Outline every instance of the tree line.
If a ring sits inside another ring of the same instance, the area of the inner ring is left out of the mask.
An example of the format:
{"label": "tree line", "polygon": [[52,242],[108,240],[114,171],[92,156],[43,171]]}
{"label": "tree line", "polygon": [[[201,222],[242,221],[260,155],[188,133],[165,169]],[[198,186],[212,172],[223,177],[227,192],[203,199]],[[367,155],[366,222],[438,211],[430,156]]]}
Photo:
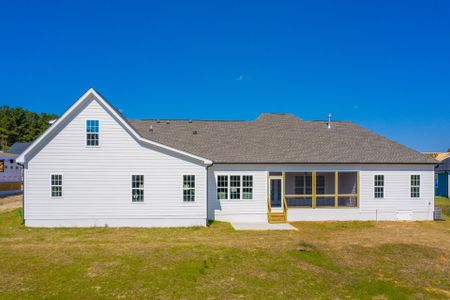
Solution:
{"label": "tree line", "polygon": [[14,108],[7,105],[0,106],[0,150],[3,151],[8,150],[10,146],[16,142],[30,142],[34,140],[50,126],[49,121],[57,118],[57,114],[37,113],[18,107]]}

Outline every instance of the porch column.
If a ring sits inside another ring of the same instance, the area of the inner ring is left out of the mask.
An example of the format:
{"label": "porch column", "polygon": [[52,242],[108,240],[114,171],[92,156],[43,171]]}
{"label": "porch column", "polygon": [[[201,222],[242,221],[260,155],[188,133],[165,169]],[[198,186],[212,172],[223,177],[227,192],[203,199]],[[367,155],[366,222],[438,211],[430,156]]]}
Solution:
{"label": "porch column", "polygon": [[316,176],[317,172],[315,171],[313,171],[312,174],[312,208],[316,208]]}
{"label": "porch column", "polygon": [[335,173],[335,208],[338,208],[338,185],[339,187],[338,182],[338,174],[339,174],[337,170]]}

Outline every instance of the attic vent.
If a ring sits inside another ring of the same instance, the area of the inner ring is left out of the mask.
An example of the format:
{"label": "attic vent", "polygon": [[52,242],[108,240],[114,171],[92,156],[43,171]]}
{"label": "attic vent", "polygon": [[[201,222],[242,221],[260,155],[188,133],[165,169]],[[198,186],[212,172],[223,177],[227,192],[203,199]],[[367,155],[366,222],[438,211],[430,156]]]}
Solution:
{"label": "attic vent", "polygon": [[149,130],[151,132],[153,132],[153,127],[154,126],[150,125]]}
{"label": "attic vent", "polygon": [[198,133],[195,129],[193,132],[193,135],[197,135]]}

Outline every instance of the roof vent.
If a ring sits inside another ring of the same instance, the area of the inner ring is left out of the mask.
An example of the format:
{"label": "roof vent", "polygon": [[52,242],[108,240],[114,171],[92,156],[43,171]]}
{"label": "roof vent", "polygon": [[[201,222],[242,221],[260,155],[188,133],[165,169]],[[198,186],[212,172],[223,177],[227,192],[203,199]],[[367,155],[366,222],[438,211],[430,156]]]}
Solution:
{"label": "roof vent", "polygon": [[154,126],[150,125],[149,130],[151,132],[153,132],[153,127]]}
{"label": "roof vent", "polygon": [[188,123],[192,123],[192,120],[189,120]]}
{"label": "roof vent", "polygon": [[166,121],[166,124],[170,124],[170,122],[168,121]]}
{"label": "roof vent", "polygon": [[327,126],[328,124],[328,129],[332,128],[331,127],[331,119],[332,115],[330,112],[328,115],[328,121]]}
{"label": "roof vent", "polygon": [[198,133],[195,129],[193,132],[193,135],[197,135]]}
{"label": "roof vent", "polygon": [[158,119],[156,122],[159,124],[161,121]]}

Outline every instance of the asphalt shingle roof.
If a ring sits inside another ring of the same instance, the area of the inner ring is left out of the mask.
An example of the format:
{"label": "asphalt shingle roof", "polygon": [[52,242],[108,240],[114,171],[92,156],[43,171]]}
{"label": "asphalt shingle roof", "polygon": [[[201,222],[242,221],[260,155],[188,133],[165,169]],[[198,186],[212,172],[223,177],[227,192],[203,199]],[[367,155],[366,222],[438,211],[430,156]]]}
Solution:
{"label": "asphalt shingle roof", "polygon": [[23,142],[25,143],[19,142],[17,142],[13,144],[8,151],[5,152],[10,153],[11,153],[19,155],[28,148],[29,144],[30,146],[32,142]]}
{"label": "asphalt shingle roof", "polygon": [[414,150],[395,142],[351,122],[333,121],[331,128],[327,128],[327,121],[307,121],[290,114],[262,114],[259,118],[253,121],[155,120],[127,120],[140,135],[147,139],[212,160],[215,163],[342,163],[437,164],[435,160]]}

